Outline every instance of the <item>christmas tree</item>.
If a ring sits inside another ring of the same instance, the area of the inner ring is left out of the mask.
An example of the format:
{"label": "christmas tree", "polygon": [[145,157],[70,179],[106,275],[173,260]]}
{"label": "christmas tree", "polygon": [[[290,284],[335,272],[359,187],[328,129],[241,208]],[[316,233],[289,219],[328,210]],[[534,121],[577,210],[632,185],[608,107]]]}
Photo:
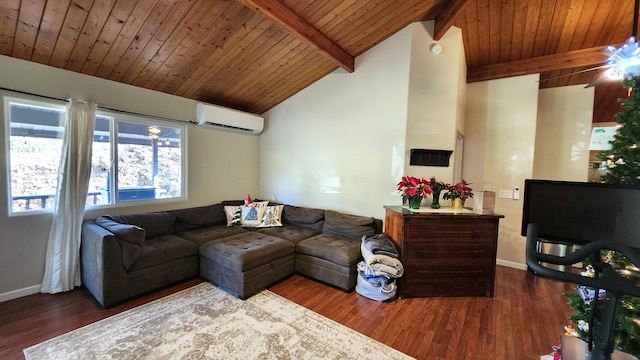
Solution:
{"label": "christmas tree", "polygon": [[[621,85],[631,90],[629,98],[619,100],[625,110],[616,115],[617,123],[621,125],[618,129],[614,139],[611,143],[611,149],[599,152],[596,157],[603,162],[600,169],[604,172],[601,178],[603,183],[612,184],[625,184],[636,185],[640,184],[640,151],[637,146],[640,142],[640,92],[638,92],[640,85],[640,75],[634,73],[626,75]],[[621,299],[617,312],[614,338],[616,347],[625,352],[636,355],[640,354],[640,298],[626,296]],[[595,311],[594,318],[599,319],[602,314],[603,302],[597,302],[598,306],[594,308],[575,293],[565,293],[574,312],[569,315],[569,319],[578,325],[578,335],[583,340],[587,341],[589,328],[582,325],[589,322],[591,313]],[[627,274],[639,285],[638,270],[635,265],[622,256],[613,252],[601,253],[604,260],[620,272]]]}
{"label": "christmas tree", "polygon": [[618,129],[614,139],[611,143],[611,149],[602,151],[597,154],[597,158],[603,162],[606,171],[602,178],[602,182],[610,184],[640,184],[640,149],[637,148],[640,143],[640,92],[637,91],[640,86],[640,75],[633,75],[626,78],[622,81],[623,86],[630,89],[631,93],[629,98],[619,100],[625,110],[616,115],[616,122],[621,125]]}

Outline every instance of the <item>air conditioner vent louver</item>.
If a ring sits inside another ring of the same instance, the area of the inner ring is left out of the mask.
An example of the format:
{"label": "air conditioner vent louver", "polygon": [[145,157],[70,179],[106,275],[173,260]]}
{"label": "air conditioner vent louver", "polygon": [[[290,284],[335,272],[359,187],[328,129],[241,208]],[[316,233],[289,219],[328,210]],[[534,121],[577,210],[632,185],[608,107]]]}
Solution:
{"label": "air conditioner vent louver", "polygon": [[202,103],[197,103],[196,108],[196,123],[199,125],[212,127],[229,130],[255,134],[259,134],[263,131],[264,123],[264,119],[257,115],[240,111],[219,106]]}

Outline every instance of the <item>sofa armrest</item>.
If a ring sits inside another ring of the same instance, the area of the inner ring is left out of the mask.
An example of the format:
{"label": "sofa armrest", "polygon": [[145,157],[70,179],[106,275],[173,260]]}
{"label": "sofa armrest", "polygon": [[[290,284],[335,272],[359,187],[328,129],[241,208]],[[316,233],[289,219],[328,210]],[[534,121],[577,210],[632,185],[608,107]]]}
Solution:
{"label": "sofa armrest", "polygon": [[126,271],[122,263],[122,249],[119,241],[115,235],[92,221],[87,221],[83,224],[82,231],[81,258],[82,280],[83,284],[91,293],[102,306],[106,308],[128,298]]}

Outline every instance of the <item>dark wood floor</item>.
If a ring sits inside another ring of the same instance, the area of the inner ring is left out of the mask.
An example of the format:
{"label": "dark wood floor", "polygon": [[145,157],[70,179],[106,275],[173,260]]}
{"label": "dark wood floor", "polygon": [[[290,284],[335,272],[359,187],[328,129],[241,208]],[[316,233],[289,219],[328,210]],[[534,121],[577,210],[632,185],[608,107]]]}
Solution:
{"label": "dark wood floor", "polygon": [[[269,288],[273,292],[418,359],[472,359],[476,360],[517,359],[539,359],[540,355],[549,353],[568,323],[567,316],[571,311],[562,292],[573,289],[573,285],[535,276],[530,272],[497,266],[495,294],[494,298],[431,298],[403,299],[386,302],[378,302],[362,297],[355,292],[347,293],[297,275]],[[100,309],[97,303],[85,289],[80,288],[70,292],[54,295],[38,294],[0,303],[0,359],[23,359],[22,349],[45,340],[120,312],[199,283],[196,279],[134,300],[107,310]]]}

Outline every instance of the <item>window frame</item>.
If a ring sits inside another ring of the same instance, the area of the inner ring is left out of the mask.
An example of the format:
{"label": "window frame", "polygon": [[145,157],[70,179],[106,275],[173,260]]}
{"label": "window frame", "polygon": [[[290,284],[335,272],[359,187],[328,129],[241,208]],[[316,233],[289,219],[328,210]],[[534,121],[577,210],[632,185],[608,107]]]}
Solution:
{"label": "window frame", "polygon": [[[104,204],[86,205],[85,211],[92,210],[127,207],[144,205],[174,203],[187,201],[188,183],[187,160],[187,144],[188,128],[187,123],[182,121],[126,112],[98,107],[96,115],[110,117],[109,141],[111,148],[110,187],[115,190],[109,202]],[[124,121],[149,126],[153,125],[180,129],[180,197],[154,198],[135,200],[118,200],[118,189],[118,121]],[[13,198],[11,182],[11,103],[23,104],[31,106],[50,108],[66,112],[66,101],[33,95],[6,91],[0,91],[3,109],[2,113],[4,125],[4,137],[5,161],[4,172],[6,201],[5,208],[9,217],[43,214],[53,212],[52,208],[42,208],[19,211],[13,211]]]}

